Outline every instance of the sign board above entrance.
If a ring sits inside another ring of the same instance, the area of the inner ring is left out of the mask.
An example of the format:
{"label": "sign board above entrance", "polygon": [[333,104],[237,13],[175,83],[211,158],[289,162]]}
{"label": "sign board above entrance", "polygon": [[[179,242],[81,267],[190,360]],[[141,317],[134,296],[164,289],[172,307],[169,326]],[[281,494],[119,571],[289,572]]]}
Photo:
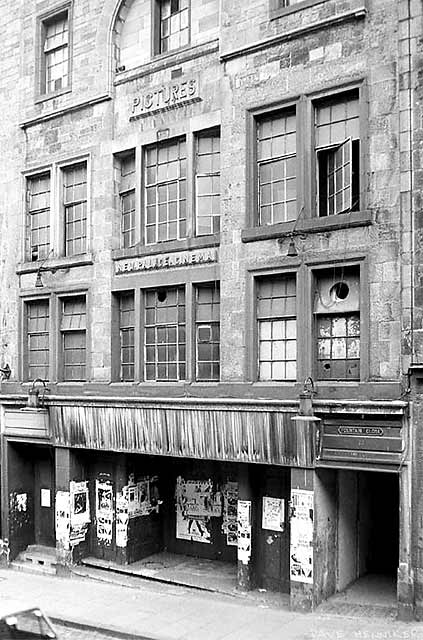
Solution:
{"label": "sign board above entrance", "polygon": [[153,88],[149,88],[145,93],[139,93],[133,97],[129,119],[132,120],[145,117],[196,102],[200,101],[199,90],[199,81],[197,77],[188,77],[174,82]]}
{"label": "sign board above entrance", "polygon": [[217,262],[218,258],[218,253],[217,248],[202,249],[168,254],[164,254],[121,260],[115,263],[115,271],[116,275],[133,272],[146,271],[169,268],[193,265],[205,264]]}

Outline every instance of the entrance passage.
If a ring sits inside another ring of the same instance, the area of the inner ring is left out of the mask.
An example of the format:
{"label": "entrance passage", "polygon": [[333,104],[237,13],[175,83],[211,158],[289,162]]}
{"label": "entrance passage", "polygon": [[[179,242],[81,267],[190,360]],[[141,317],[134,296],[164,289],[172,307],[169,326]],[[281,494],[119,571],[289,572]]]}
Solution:
{"label": "entrance passage", "polygon": [[338,471],[338,551],[337,574],[337,591],[341,591],[362,576],[384,576],[383,583],[387,579],[390,584],[395,581],[399,558],[399,482],[397,474],[393,473]]}

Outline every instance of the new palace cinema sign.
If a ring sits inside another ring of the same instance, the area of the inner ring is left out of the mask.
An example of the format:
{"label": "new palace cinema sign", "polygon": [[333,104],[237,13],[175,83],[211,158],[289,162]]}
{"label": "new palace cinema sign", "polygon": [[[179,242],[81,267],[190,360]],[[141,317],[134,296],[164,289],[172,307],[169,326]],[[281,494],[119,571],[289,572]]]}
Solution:
{"label": "new palace cinema sign", "polygon": [[121,260],[115,263],[115,273],[116,275],[134,272],[151,271],[171,268],[214,263],[218,261],[218,252],[216,248],[203,249],[173,253],[133,258]]}

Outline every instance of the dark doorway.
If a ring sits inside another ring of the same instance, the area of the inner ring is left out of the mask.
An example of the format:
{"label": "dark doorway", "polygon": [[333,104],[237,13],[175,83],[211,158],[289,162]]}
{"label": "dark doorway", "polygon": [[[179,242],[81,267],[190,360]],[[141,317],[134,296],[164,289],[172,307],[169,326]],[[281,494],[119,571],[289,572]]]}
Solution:
{"label": "dark doorway", "polygon": [[54,500],[54,467],[53,450],[39,447],[37,450],[37,455],[34,461],[35,488],[34,495],[34,505],[35,543],[41,545],[55,547]]}
{"label": "dark doorway", "polygon": [[363,478],[370,500],[371,525],[369,531],[369,550],[367,568],[367,573],[396,575],[399,559],[399,483],[397,474],[381,473],[365,473]]}

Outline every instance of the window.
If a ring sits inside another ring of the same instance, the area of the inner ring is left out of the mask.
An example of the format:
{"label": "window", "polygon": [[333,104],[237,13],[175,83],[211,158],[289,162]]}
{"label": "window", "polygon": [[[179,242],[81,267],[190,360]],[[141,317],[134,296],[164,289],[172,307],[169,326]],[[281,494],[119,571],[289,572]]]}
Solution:
{"label": "window", "polygon": [[119,301],[119,326],[120,348],[120,381],[134,381],[134,364],[135,360],[134,341],[134,326],[135,322],[134,313],[134,295],[132,291],[131,293],[120,294]]}
{"label": "window", "polygon": [[360,379],[360,324],[359,301],[359,276],[357,270],[352,268],[342,269],[338,268],[332,272],[324,272],[317,277],[315,293],[315,314],[317,361],[317,374],[319,379],[356,380]]}
{"label": "window", "polygon": [[257,282],[257,309],[258,361],[258,380],[263,381],[296,380],[296,285],[294,276],[276,276],[278,277],[260,278]]}
{"label": "window", "polygon": [[63,196],[64,218],[64,240],[65,256],[71,256],[81,254],[86,251],[87,217],[87,167],[86,162],[82,162],[63,169]]}
{"label": "window", "polygon": [[65,297],[61,302],[61,320],[60,324],[61,342],[62,364],[62,378],[66,381],[82,381],[86,379],[86,305],[85,296]]}
{"label": "window", "polygon": [[184,238],[186,234],[186,144],[184,139],[172,141],[152,146],[146,149],[145,156],[145,238],[146,244],[150,244],[164,241]]}
{"label": "window", "polygon": [[358,91],[344,95],[332,97],[315,104],[315,142],[317,177],[317,193],[318,215],[323,216],[340,214],[359,209],[360,202],[359,193],[359,108]]}
{"label": "window", "polygon": [[27,259],[31,261],[42,260],[48,256],[50,249],[50,176],[49,172],[27,178]]}
{"label": "window", "polygon": [[145,339],[144,343],[145,347],[144,359],[145,367],[145,380],[172,381],[185,380],[186,370],[186,360],[185,349],[186,345],[185,330],[185,291],[183,287],[145,291],[145,321],[144,325]]}
{"label": "window", "polygon": [[270,11],[271,9],[270,18],[277,18],[279,17],[295,11],[308,8],[312,6],[324,3],[327,0],[270,0]]}
{"label": "window", "polygon": [[267,225],[294,220],[296,216],[296,120],[295,112],[288,111],[261,118],[257,121],[257,161],[259,225]]}
{"label": "window", "polygon": [[[285,109],[263,112],[262,108],[253,115],[255,166],[250,182],[250,218],[252,226],[264,228],[249,234],[247,229],[243,235],[246,240],[262,237],[269,232],[265,227],[273,225],[307,219],[352,213],[365,207],[366,190],[361,177],[361,161],[360,122],[362,118],[362,88],[356,88],[315,98],[303,95],[294,107],[287,105]],[[311,109],[314,117],[308,117]],[[325,224],[321,219],[318,225]]]}
{"label": "window", "polygon": [[158,0],[159,28],[159,34],[158,53],[165,53],[179,48],[188,45],[189,41],[189,0]]}
{"label": "window", "polygon": [[121,218],[121,231],[122,247],[127,248],[135,245],[135,164],[135,153],[133,152],[121,158],[120,167],[120,182],[119,189]]}
{"label": "window", "polygon": [[220,296],[219,285],[204,285],[196,287],[196,379],[199,381],[218,381],[220,374]]}
{"label": "window", "polygon": [[196,189],[196,235],[214,234],[220,232],[220,135],[218,131],[213,132],[207,132],[200,134],[196,137],[196,173],[195,177]]}
{"label": "window", "polygon": [[49,380],[49,300],[44,299],[26,303],[26,369],[24,373],[24,379],[31,381],[37,378]]}
{"label": "window", "polygon": [[42,64],[41,93],[49,94],[58,92],[68,87],[69,83],[69,20],[68,11],[66,10],[42,22]]}

